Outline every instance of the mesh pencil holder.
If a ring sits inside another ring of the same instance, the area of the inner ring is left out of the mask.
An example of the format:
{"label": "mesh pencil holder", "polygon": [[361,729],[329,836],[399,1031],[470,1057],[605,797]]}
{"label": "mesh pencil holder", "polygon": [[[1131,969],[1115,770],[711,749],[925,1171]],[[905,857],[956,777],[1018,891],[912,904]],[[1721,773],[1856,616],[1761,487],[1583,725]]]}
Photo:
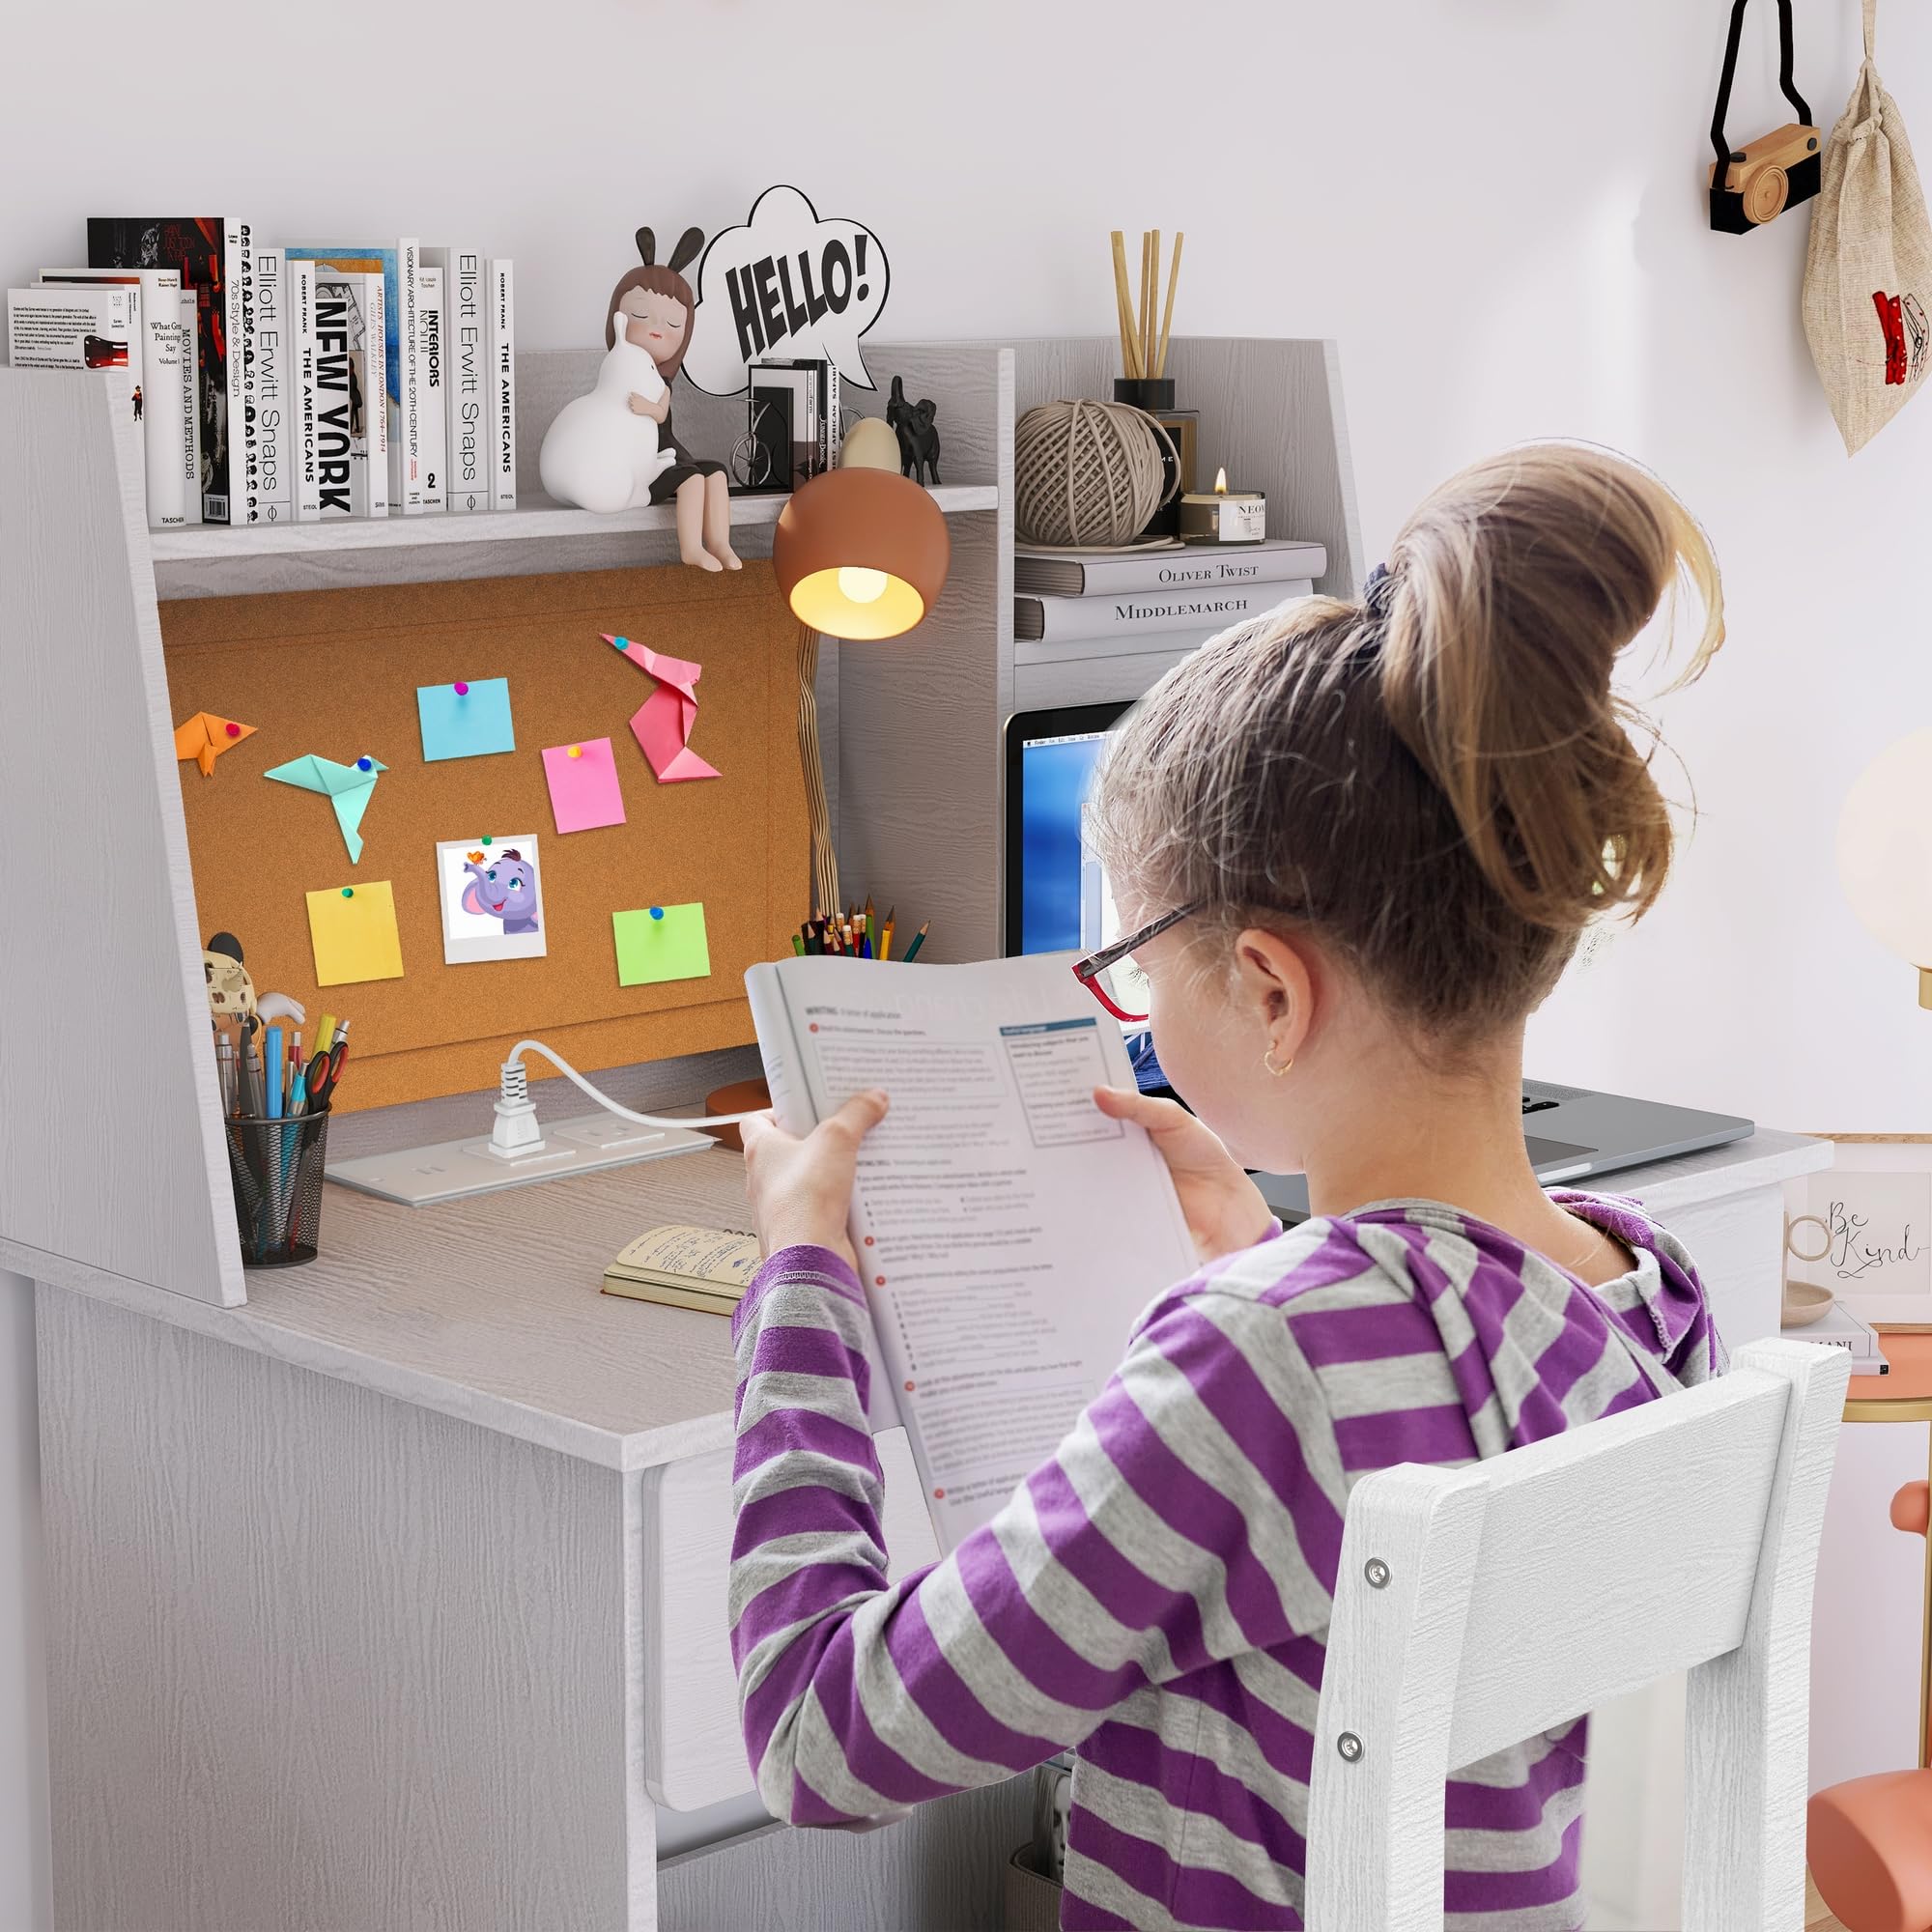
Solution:
{"label": "mesh pencil holder", "polygon": [[318,1250],[327,1119],[325,1111],[283,1119],[231,1118],[223,1122],[243,1265],[249,1267],[287,1266],[314,1261]]}

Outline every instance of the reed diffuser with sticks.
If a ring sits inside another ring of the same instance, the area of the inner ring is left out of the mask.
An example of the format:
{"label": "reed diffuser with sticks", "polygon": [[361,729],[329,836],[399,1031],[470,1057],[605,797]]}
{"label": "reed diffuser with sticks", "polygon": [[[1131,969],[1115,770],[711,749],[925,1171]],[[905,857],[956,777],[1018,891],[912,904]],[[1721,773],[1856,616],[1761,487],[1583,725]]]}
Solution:
{"label": "reed diffuser with sticks", "polygon": [[1130,283],[1124,232],[1112,230],[1111,242],[1122,372],[1113,383],[1113,400],[1136,406],[1157,419],[1168,431],[1175,454],[1163,459],[1168,472],[1163,480],[1164,504],[1147,527],[1148,536],[1176,535],[1179,495],[1194,490],[1198,412],[1177,409],[1175,382],[1165,375],[1184,234],[1177,230],[1162,298],[1162,233],[1156,229],[1142,233],[1138,284]]}

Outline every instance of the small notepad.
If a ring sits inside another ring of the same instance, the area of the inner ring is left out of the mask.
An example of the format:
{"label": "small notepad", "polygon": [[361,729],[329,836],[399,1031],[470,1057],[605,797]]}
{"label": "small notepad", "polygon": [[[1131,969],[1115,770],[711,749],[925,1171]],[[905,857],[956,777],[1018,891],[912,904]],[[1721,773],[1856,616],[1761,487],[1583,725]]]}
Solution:
{"label": "small notepad", "polygon": [[507,678],[496,678],[440,685],[418,687],[417,694],[423,758],[429,762],[515,752],[515,741]]}
{"label": "small notepad", "polygon": [[391,882],[380,881],[309,892],[306,898],[318,987],[404,977]]}
{"label": "small notepad", "polygon": [[710,977],[704,908],[701,902],[660,906],[661,918],[654,918],[650,908],[615,912],[612,916],[619,982],[622,987]]}
{"label": "small notepad", "polygon": [[611,739],[606,737],[545,749],[542,755],[557,833],[565,834],[626,823],[626,814]]}

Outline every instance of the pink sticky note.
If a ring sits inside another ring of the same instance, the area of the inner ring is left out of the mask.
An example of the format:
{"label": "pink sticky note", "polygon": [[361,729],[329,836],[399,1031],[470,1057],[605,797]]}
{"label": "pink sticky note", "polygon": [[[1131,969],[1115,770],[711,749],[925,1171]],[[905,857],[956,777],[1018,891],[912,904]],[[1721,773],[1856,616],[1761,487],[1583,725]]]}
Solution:
{"label": "pink sticky note", "polygon": [[657,681],[656,689],[631,719],[631,726],[659,782],[720,777],[720,773],[688,746],[699,709],[695,688],[701,673],[700,664],[672,657],[633,641],[604,634],[614,646]]}
{"label": "pink sticky note", "polygon": [[542,754],[557,833],[563,834],[625,823],[626,815],[611,740],[607,737],[545,749]]}

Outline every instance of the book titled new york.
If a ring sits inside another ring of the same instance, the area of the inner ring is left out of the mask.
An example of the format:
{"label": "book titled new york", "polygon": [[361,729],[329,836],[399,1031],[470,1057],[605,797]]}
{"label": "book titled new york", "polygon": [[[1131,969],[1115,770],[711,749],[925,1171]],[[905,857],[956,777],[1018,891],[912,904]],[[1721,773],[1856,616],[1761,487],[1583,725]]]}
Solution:
{"label": "book titled new york", "polygon": [[400,501],[399,463],[391,453],[400,450],[403,434],[403,321],[401,284],[406,250],[412,259],[415,243],[408,239],[401,242],[291,242],[282,251],[288,260],[309,259],[335,272],[335,280],[354,274],[379,274],[384,278],[384,305],[382,328],[377,333],[382,353],[373,359],[379,375],[372,393],[384,408],[383,448],[390,472],[384,481],[382,496],[385,505]]}
{"label": "book titled new york", "polygon": [[386,412],[382,391],[384,288],[380,274],[334,275],[327,269],[316,270],[314,322],[317,412],[319,518],[387,516]]}
{"label": "book titled new york", "polygon": [[1014,591],[1038,596],[1174,595],[1183,591],[1218,589],[1266,582],[1320,579],[1328,569],[1324,545],[1290,539],[1275,539],[1257,544],[1220,549],[1204,546],[1175,546],[1151,549],[1144,554],[1097,556],[1044,550],[1014,552]]}
{"label": "book titled new york", "polygon": [[248,225],[226,217],[90,217],[87,222],[87,259],[93,268],[170,268],[180,272],[185,290],[193,290],[196,300],[195,370],[198,389],[197,427],[200,447],[199,483],[202,520],[213,524],[230,522],[230,345],[239,325],[239,294],[229,265],[229,236]]}
{"label": "book titled new york", "polygon": [[1070,643],[1179,633],[1193,635],[1198,640],[1262,614],[1292,598],[1311,594],[1310,580],[1303,578],[1235,586],[1189,589],[1164,594],[1124,594],[1113,596],[1016,596],[1014,600],[1014,638],[1020,642]]}
{"label": "book titled new york", "polygon": [[489,508],[489,480],[487,459],[488,371],[484,258],[479,249],[453,245],[422,248],[422,264],[442,271],[441,380],[444,392],[445,442],[444,501],[449,512],[475,512]]}

